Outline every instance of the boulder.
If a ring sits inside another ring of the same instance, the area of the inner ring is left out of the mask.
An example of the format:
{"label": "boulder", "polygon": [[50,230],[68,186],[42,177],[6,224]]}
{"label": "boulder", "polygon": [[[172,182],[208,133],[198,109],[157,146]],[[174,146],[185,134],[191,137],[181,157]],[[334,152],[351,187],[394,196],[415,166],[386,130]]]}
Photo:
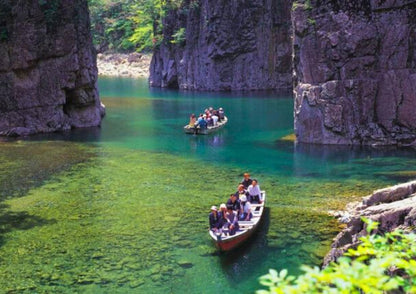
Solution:
{"label": "boulder", "polygon": [[408,183],[398,185],[375,191],[371,195],[364,197],[362,203],[355,203],[347,207],[348,211],[341,213],[337,213],[341,218],[347,215],[349,216],[347,227],[337,235],[332,244],[330,252],[326,256],[324,260],[324,266],[335,260],[346,252],[349,248],[356,247],[359,243],[361,237],[367,234],[366,225],[361,218],[363,217],[374,221],[379,222],[378,233],[382,233],[394,230],[398,228],[406,230],[415,230],[416,218],[416,180]]}

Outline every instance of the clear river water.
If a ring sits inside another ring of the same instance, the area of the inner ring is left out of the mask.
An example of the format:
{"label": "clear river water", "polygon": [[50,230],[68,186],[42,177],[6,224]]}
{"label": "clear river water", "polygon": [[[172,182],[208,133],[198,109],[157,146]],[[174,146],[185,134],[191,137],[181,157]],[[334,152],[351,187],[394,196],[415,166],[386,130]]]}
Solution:
{"label": "clear river water", "polygon": [[[280,269],[287,268],[291,274],[298,275],[302,264],[319,267],[340,227],[327,211],[341,209],[350,201],[354,201],[376,189],[415,177],[415,151],[411,149],[381,148],[375,149],[335,146],[295,145],[287,136],[293,134],[293,101],[290,96],[273,93],[202,93],[149,90],[145,80],[101,78],[99,84],[102,100],[108,111],[101,127],[0,142],[0,290],[12,293],[249,293],[261,288],[257,279],[271,268]],[[267,191],[268,201],[264,220],[257,234],[239,249],[227,254],[220,254],[213,246],[207,233],[209,207],[224,202],[247,170],[259,180],[260,186]],[[223,107],[229,119],[227,126],[218,133],[206,136],[185,135],[182,129],[192,111],[196,113],[209,106]]]}

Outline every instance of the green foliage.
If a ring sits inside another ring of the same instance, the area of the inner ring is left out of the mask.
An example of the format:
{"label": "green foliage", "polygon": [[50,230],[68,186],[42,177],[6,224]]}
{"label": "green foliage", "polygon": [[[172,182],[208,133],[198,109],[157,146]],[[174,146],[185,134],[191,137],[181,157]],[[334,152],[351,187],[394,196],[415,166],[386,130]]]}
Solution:
{"label": "green foliage", "polygon": [[312,18],[308,18],[307,20],[310,25],[316,25],[316,20]]}
{"label": "green foliage", "polygon": [[311,0],[306,0],[304,4],[304,9],[307,10],[311,10],[313,7],[311,3]]}
{"label": "green foliage", "polygon": [[[384,235],[368,235],[361,238],[361,244],[355,249],[351,249],[342,257],[322,270],[317,267],[302,266],[302,269],[305,273],[297,278],[287,275],[287,271],[283,269],[280,273],[271,269],[268,274],[261,277],[259,282],[269,290],[258,290],[257,294],[276,293],[370,293],[382,293],[395,290],[407,293],[416,293],[416,234],[406,234],[401,231],[395,231]],[[377,228],[377,223],[367,221],[367,232],[371,232]]]}
{"label": "green foliage", "polygon": [[179,28],[172,36],[173,40],[171,40],[171,43],[180,45],[184,45],[184,44],[186,40],[186,29],[184,28]]}
{"label": "green foliage", "polygon": [[[104,51],[108,50],[117,51],[150,51],[161,43],[163,39],[163,19],[168,11],[175,10],[184,10],[183,4],[183,0],[129,0],[121,2],[116,0],[89,0],[92,28],[94,43],[99,51]],[[194,9],[198,5],[196,1],[192,1],[188,7]]]}

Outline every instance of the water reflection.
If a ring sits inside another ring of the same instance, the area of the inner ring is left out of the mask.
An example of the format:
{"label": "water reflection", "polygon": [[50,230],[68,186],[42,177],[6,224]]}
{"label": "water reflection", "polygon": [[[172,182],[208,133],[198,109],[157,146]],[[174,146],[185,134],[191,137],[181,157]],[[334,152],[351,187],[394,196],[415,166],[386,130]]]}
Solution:
{"label": "water reflection", "polygon": [[206,148],[215,148],[223,146],[225,143],[226,134],[226,130],[221,130],[217,133],[208,135],[186,135],[189,139],[189,143],[190,149],[192,153],[196,153],[205,151]]}
{"label": "water reflection", "polygon": [[263,265],[257,261],[262,260],[266,260],[269,251],[267,247],[267,235],[269,230],[270,220],[270,208],[266,207],[260,224],[256,232],[244,243],[239,247],[232,251],[220,254],[220,258],[221,266],[227,277],[230,281],[236,284],[241,281],[249,279],[256,279],[257,276],[253,276],[253,273],[260,272]]}

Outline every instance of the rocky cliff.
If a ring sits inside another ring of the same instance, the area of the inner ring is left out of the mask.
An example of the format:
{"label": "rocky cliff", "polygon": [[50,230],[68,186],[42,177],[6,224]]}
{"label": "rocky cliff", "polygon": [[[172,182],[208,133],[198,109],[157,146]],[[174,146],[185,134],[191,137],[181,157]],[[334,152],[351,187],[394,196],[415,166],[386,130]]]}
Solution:
{"label": "rocky cliff", "polygon": [[416,14],[416,0],[307,0],[295,2],[292,17],[294,32],[295,104],[295,131],[299,142],[335,144],[357,144],[374,145],[409,144],[416,141]]}
{"label": "rocky cliff", "polygon": [[96,86],[97,76],[96,60],[89,29],[89,14],[86,0],[47,0],[24,1],[0,0],[0,135],[27,135],[40,132],[48,132],[79,127],[98,126],[104,113],[104,108],[100,102]]}
{"label": "rocky cliff", "polygon": [[[163,32],[164,40],[154,53],[150,69],[150,85],[154,87],[161,87],[200,90],[244,90],[267,89],[288,89],[292,87],[291,48],[291,22],[290,18],[291,6],[291,0],[242,0],[238,1],[220,0],[204,0],[196,1],[186,0],[182,8],[168,12],[163,22]],[[179,39],[184,32],[186,40]]]}
{"label": "rocky cliff", "polygon": [[331,250],[325,258],[324,265],[328,264],[344,254],[349,248],[356,247],[359,243],[361,237],[367,234],[366,229],[366,225],[361,218],[364,217],[379,222],[378,233],[390,232],[398,228],[408,231],[412,230],[415,231],[416,223],[416,181],[410,182],[378,190],[372,194],[364,198],[362,202],[349,204],[346,211],[342,212],[338,212],[336,216],[340,217],[341,221],[347,223],[347,227],[334,239]]}

